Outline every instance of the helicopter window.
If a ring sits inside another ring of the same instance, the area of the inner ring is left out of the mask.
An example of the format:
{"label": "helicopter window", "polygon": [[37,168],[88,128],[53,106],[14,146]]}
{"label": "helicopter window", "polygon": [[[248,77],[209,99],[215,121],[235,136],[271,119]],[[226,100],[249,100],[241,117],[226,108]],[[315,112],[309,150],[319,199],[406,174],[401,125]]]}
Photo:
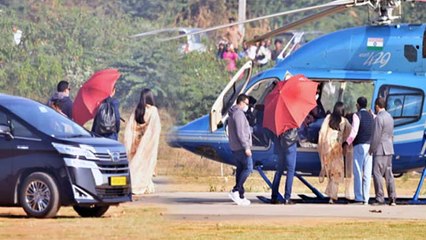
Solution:
{"label": "helicopter window", "polygon": [[412,45],[405,45],[404,48],[404,55],[406,59],[410,62],[416,62],[417,60],[417,49]]}
{"label": "helicopter window", "polygon": [[[406,124],[417,121],[421,116],[424,99],[424,93],[419,89],[407,88],[392,86],[383,86],[380,90],[380,92],[387,92],[386,101],[386,108],[389,113],[393,116],[394,120],[394,125],[398,126]],[[386,88],[388,90],[382,90]]]}
{"label": "helicopter window", "polygon": [[263,104],[264,100],[264,99],[268,93],[272,90],[275,85],[274,82],[278,82],[278,79],[272,78],[274,79],[266,79],[261,81],[248,90],[246,94],[253,97],[257,100],[257,104]]}
{"label": "helicopter window", "polygon": [[222,115],[225,115],[230,107],[233,105],[237,98],[240,92],[242,92],[242,89],[245,84],[247,79],[250,72],[249,70],[244,71],[239,78],[230,89],[226,92],[224,97],[223,100],[223,104],[224,108],[222,110]]}
{"label": "helicopter window", "polygon": [[361,81],[342,81],[333,80],[324,82],[320,95],[320,100],[326,112],[332,112],[334,106],[337,101],[340,101],[344,103],[346,112],[356,112],[356,101],[358,97],[363,96],[367,98],[368,102],[371,102],[374,88],[371,82]]}

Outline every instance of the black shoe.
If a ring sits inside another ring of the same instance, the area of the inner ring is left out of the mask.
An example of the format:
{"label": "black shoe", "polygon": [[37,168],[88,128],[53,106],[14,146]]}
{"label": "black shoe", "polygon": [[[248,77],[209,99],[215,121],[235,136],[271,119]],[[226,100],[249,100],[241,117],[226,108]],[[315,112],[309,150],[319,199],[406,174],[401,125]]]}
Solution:
{"label": "black shoe", "polygon": [[350,204],[357,205],[362,205],[365,203],[362,201],[354,201]]}
{"label": "black shoe", "polygon": [[376,201],[374,202],[370,205],[377,206],[386,205],[384,204],[386,203],[382,202]]}
{"label": "black shoe", "polygon": [[285,199],[283,203],[285,205],[293,205],[296,203],[294,202],[290,199]]}
{"label": "black shoe", "polygon": [[272,198],[271,200],[271,204],[283,204],[283,202],[275,198]]}

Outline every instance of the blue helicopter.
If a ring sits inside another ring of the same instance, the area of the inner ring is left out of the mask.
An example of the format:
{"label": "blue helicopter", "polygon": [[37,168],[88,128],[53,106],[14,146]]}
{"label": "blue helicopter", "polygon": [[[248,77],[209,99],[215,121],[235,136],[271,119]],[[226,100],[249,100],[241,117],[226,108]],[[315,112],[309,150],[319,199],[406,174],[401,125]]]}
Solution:
{"label": "blue helicopter", "polygon": [[[365,96],[369,100],[370,106],[374,110],[372,102],[379,96],[386,99],[388,112],[394,117],[395,124],[394,133],[394,142],[395,154],[393,158],[393,171],[396,176],[415,169],[424,168],[417,190],[411,202],[419,203],[419,195],[426,172],[426,108],[425,104],[426,76],[426,24],[392,24],[393,20],[399,17],[392,13],[402,3],[399,1],[335,1],[319,6],[325,10],[256,38],[253,42],[279,34],[319,18],[351,7],[368,6],[379,14],[372,25],[345,29],[322,36],[309,42],[280,61],[272,68],[252,76],[253,62],[247,62],[235,75],[219,95],[212,107],[210,113],[183,126],[177,127],[169,135],[169,144],[222,163],[235,165],[228,142],[226,121],[227,111],[235,102],[238,95],[243,92],[256,100],[252,111],[256,117],[257,107],[262,105],[266,95],[271,91],[277,81],[282,81],[289,74],[302,74],[312,80],[320,83],[319,95],[320,100],[326,111],[331,111],[335,102],[343,101],[349,111],[355,112],[355,101],[358,96]],[[320,198],[324,198],[321,192],[314,188],[304,177],[309,176],[319,176],[321,165],[315,142],[315,133],[318,134],[319,128],[307,129],[314,136],[307,142],[299,144],[297,157],[296,176]],[[253,135],[253,155],[254,165],[267,184],[272,186],[264,171],[275,170],[278,158],[272,141],[264,136],[260,126],[255,125]],[[300,9],[279,14],[284,15],[301,11]],[[232,25],[226,25],[204,30],[208,31]],[[301,10],[313,10],[313,6]],[[236,24],[244,23],[252,20],[233,23]]]}

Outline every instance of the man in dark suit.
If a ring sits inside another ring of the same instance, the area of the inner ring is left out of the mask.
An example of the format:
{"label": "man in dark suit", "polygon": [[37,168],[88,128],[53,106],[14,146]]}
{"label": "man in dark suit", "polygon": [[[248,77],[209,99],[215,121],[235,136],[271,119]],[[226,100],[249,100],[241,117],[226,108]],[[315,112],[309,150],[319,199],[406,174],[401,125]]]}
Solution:
{"label": "man in dark suit", "polygon": [[385,109],[386,104],[384,98],[378,97],[375,102],[375,108],[377,115],[374,121],[373,132],[369,152],[373,157],[373,178],[376,197],[376,202],[373,204],[380,205],[384,205],[384,193],[382,183],[382,177],[385,177],[388,195],[390,200],[389,204],[393,206],[396,205],[396,200],[395,183],[392,170],[392,157],[394,153],[393,144],[393,136],[394,122],[392,117]]}

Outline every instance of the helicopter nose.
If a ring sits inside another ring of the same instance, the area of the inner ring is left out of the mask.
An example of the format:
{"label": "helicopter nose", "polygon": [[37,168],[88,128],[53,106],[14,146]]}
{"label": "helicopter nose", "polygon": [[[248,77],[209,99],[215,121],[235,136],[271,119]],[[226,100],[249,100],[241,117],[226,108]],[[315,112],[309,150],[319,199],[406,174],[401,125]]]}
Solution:
{"label": "helicopter nose", "polygon": [[179,136],[178,138],[179,131],[179,127],[173,127],[168,133],[166,139],[167,142],[170,147],[176,148],[180,148],[182,146],[179,143]]}

